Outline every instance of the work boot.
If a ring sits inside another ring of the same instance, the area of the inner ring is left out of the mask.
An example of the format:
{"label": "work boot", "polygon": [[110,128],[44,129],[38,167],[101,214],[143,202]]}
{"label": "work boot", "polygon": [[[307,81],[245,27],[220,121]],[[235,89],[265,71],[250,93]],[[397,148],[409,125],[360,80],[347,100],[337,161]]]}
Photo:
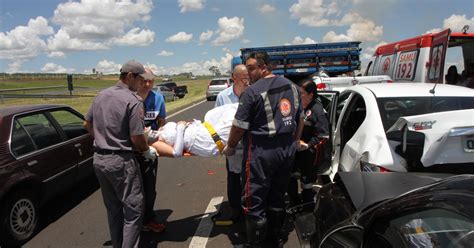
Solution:
{"label": "work boot", "polygon": [[259,221],[254,220],[247,216],[246,221],[246,226],[247,242],[245,246],[246,247],[257,248],[262,247],[262,243],[265,238],[266,235],[267,221],[266,219],[258,220]]}
{"label": "work boot", "polygon": [[269,228],[267,237],[266,242],[269,246],[270,247],[276,247],[281,248],[283,247],[287,237],[286,238],[285,234],[283,230],[283,227],[286,215],[286,211],[268,211],[268,224]]}

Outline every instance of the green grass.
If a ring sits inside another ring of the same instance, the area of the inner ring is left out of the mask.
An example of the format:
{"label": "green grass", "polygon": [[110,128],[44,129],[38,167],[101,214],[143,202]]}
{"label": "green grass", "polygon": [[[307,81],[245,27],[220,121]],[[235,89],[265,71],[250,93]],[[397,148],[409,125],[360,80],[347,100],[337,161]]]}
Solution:
{"label": "green grass", "polygon": [[[80,113],[85,114],[90,107],[94,96],[102,89],[112,86],[117,82],[117,78],[110,77],[95,80],[87,79],[78,79],[74,81],[74,86],[79,86],[90,87],[90,90],[73,91],[73,95],[81,94],[81,97],[69,98],[34,98],[12,99],[0,99],[0,108],[8,106],[17,105],[44,104],[63,104],[68,105],[79,111]],[[166,103],[166,108],[168,113],[171,113],[189,104],[205,99],[205,93],[207,88],[208,78],[204,78],[195,80],[188,80],[183,77],[174,78],[178,85],[187,85],[188,93],[184,98],[174,101]],[[8,89],[33,87],[56,86],[67,85],[65,80],[38,80],[27,79],[18,81],[8,80],[0,81],[0,89]],[[58,91],[59,90],[38,90],[30,93],[44,93]],[[155,82],[159,82],[157,79]]]}

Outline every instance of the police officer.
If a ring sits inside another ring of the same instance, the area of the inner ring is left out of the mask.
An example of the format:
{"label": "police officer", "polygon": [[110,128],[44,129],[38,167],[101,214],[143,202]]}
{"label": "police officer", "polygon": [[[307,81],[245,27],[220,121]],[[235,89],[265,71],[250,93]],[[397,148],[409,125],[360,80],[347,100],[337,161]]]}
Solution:
{"label": "police officer", "polygon": [[93,158],[94,170],[100,184],[104,202],[107,211],[110,234],[114,248],[123,247],[138,247],[143,215],[144,206],[141,177],[139,167],[134,156],[133,150],[141,152],[146,159],[155,160],[157,155],[155,148],[148,146],[144,131],[144,118],[143,104],[136,92],[145,79],[149,79],[150,75],[146,73],[143,66],[136,61],[127,61],[121,68],[120,79],[117,84],[100,92],[95,98],[85,118],[85,127],[94,137],[95,154]]}
{"label": "police officer", "polygon": [[[154,205],[156,197],[156,177],[157,173],[158,159],[154,160],[148,160],[139,154],[136,158],[140,165],[143,182],[143,186],[145,203],[145,210],[143,222],[143,231],[153,231],[157,233],[163,232],[166,228],[164,224],[158,222],[155,218],[154,209]],[[152,91],[154,80],[154,75],[151,69],[145,68],[146,73],[151,74],[153,78],[145,80],[144,85],[138,89],[138,95],[143,99],[145,114],[144,121],[146,127],[156,130],[166,123],[166,115],[165,102],[163,97],[160,93]]]}
{"label": "police officer", "polygon": [[240,97],[238,109],[230,133],[228,143],[223,152],[226,155],[232,155],[239,140],[243,137],[244,151],[243,171],[242,175],[243,183],[242,204],[246,217],[247,246],[254,247],[259,247],[265,238],[267,226],[270,227],[267,239],[272,247],[283,246],[281,231],[285,215],[285,203],[284,198],[293,163],[294,155],[298,146],[303,124],[298,90],[292,82],[283,77],[278,77],[272,74],[267,52],[257,52],[251,54],[246,60],[246,66],[252,83]]}
{"label": "police officer", "polygon": [[329,136],[329,124],[326,112],[317,98],[317,88],[315,83],[310,79],[305,79],[300,84],[301,101],[304,113],[304,127],[300,142],[301,146],[300,151],[296,152],[293,171],[289,186],[288,192],[292,205],[297,205],[301,204],[301,200],[298,194],[298,186],[297,181],[300,179],[302,191],[301,196],[303,204],[313,202],[314,195],[313,186],[316,182],[318,175],[322,174],[330,168],[331,154],[331,146]]}

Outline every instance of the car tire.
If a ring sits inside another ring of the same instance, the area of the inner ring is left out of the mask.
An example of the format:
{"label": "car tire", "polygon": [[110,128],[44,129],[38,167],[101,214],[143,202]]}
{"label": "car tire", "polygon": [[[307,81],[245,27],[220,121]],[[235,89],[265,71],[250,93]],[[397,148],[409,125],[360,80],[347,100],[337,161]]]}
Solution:
{"label": "car tire", "polygon": [[211,98],[210,97],[206,97],[207,101],[211,101]]}
{"label": "car tire", "polygon": [[180,99],[184,98],[184,95],[182,95],[177,97],[181,98]]}
{"label": "car tire", "polygon": [[37,228],[39,216],[39,210],[38,201],[35,197],[35,193],[24,189],[20,189],[8,195],[5,202],[6,203],[2,208],[0,217],[1,223],[1,234],[0,242],[3,246],[2,247],[18,246],[31,239]]}

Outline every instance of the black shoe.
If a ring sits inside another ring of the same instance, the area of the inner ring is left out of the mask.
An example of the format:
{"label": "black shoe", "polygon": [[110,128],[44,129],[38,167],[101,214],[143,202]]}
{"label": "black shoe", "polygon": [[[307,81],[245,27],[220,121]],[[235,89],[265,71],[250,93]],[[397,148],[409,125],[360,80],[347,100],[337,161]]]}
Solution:
{"label": "black shoe", "polygon": [[233,224],[234,223],[232,217],[230,216],[226,216],[228,215],[220,212],[212,217],[211,218],[212,220],[216,226],[229,226]]}

